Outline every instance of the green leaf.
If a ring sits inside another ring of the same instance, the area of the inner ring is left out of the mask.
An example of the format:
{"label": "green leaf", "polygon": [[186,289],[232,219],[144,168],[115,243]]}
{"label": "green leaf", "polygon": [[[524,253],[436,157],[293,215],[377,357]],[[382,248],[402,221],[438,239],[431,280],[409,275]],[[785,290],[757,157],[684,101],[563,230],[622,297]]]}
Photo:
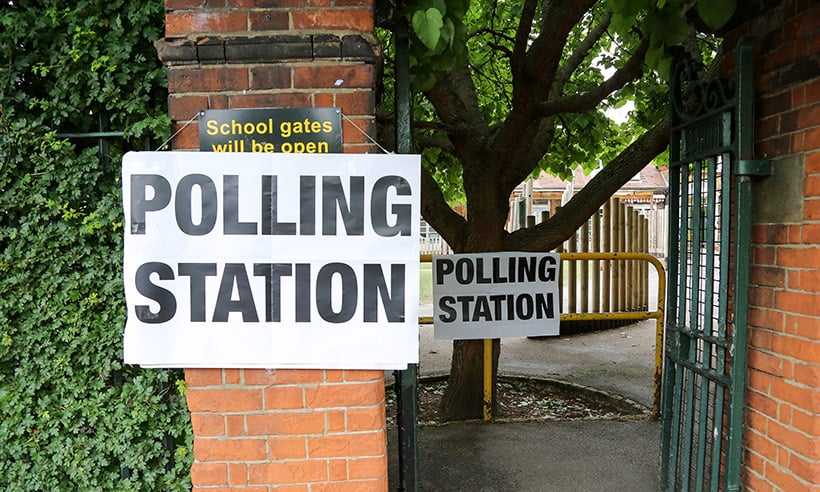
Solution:
{"label": "green leaf", "polygon": [[443,37],[447,43],[447,48],[452,49],[455,38],[456,29],[453,22],[450,18],[446,18],[441,32]]}
{"label": "green leaf", "polygon": [[734,13],[736,8],[736,0],[697,0],[697,11],[702,20],[712,29],[717,29],[721,27],[729,21]]}
{"label": "green leaf", "polygon": [[614,13],[629,16],[634,15],[640,11],[649,8],[652,0],[607,0],[607,8]]}
{"label": "green leaf", "polygon": [[151,45],[160,35],[165,14],[162,0],[123,0],[64,2],[50,0],[41,2],[8,2],[0,11],[0,51],[5,61],[0,78],[21,83],[0,85],[0,267],[0,295],[0,476],[3,490],[160,490],[165,483],[177,490],[189,490],[189,457],[182,455],[169,467],[175,455],[162,444],[166,433],[179,445],[190,447],[189,415],[181,396],[161,397],[162,388],[172,388],[182,374],[122,366],[122,327],[126,316],[121,283],[122,225],[119,156],[143,138],[112,139],[106,159],[99,159],[96,142],[57,140],[54,133],[97,131],[100,112],[110,114],[110,130],[127,130],[138,123],[157,140],[168,131],[166,74]]}
{"label": "green leaf", "polygon": [[451,0],[447,3],[449,4],[448,15],[458,20],[462,20],[466,13],[470,5],[470,0]]}
{"label": "green leaf", "polygon": [[645,57],[645,61],[647,65],[655,69],[657,69],[665,55],[665,51],[661,45],[656,47],[651,47],[647,52]]}
{"label": "green leaf", "polygon": [[414,90],[422,92],[431,89],[434,85],[436,80],[434,75],[429,71],[413,71],[411,68],[411,74],[413,86]]}
{"label": "green leaf", "polygon": [[664,80],[669,80],[671,70],[672,58],[671,56],[666,56],[660,60],[657,69],[659,76]]}
{"label": "green leaf", "polygon": [[620,13],[627,9],[629,5],[629,0],[607,0],[606,4],[608,9],[615,13]]}
{"label": "green leaf", "polygon": [[412,21],[412,26],[416,35],[423,44],[430,50],[435,50],[437,44],[441,36],[441,29],[444,24],[441,12],[435,8],[430,8],[424,11],[417,11],[413,14]]}
{"label": "green leaf", "polygon": [[619,13],[615,13],[612,17],[610,24],[610,29],[614,32],[619,34],[624,35],[628,34],[629,32],[636,23],[636,18],[635,14],[631,15],[624,15]]}
{"label": "green leaf", "polygon": [[667,46],[672,46],[681,43],[686,37],[688,30],[688,26],[683,18],[681,18],[678,9],[668,6],[658,11],[651,12],[646,19],[653,37]]}

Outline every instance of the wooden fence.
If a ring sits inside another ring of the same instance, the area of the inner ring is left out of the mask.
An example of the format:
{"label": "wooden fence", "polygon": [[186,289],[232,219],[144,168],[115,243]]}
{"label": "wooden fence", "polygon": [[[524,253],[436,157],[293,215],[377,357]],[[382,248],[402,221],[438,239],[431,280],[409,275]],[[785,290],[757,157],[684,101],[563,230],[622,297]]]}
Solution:
{"label": "wooden fence", "polygon": [[[619,260],[608,261],[600,260],[583,261],[564,261],[562,265],[563,279],[560,285],[562,302],[561,313],[599,313],[649,310],[649,278],[650,268],[646,262]],[[556,251],[560,253],[591,252],[610,252],[649,253],[649,219],[638,211],[617,198],[612,198]],[[537,222],[535,216],[527,216],[526,227],[534,226]],[[540,221],[547,220],[549,212],[541,212]]]}
{"label": "wooden fence", "polygon": [[[657,292],[650,292],[650,276],[654,271],[646,261],[617,260],[575,260],[562,262],[562,281],[559,285],[561,304],[561,313],[608,313],[638,311],[648,311],[659,306],[650,306],[650,297],[653,302],[657,299]],[[649,216],[659,213],[655,210],[644,208],[640,211],[618,198],[613,197],[607,202],[570,238],[554,251],[561,253],[648,253],[658,256],[666,231],[657,226],[652,227],[651,223],[662,223]],[[422,258],[434,254],[451,254],[453,250],[436,234],[432,237],[422,237],[420,247]],[[530,215],[525,217],[525,228],[536,225],[536,216]],[[549,212],[543,210],[538,218],[542,222],[549,217]],[[657,283],[651,287],[657,289]]]}
{"label": "wooden fence", "polygon": [[439,236],[432,237],[420,237],[420,255],[445,254],[452,254],[452,250],[446,242]]}

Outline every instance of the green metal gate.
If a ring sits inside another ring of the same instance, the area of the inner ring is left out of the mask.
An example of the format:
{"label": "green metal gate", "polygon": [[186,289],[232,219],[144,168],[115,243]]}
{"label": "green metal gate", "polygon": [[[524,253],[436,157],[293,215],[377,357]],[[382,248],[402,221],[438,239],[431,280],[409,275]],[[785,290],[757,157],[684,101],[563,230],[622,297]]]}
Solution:
{"label": "green metal gate", "polygon": [[670,144],[669,197],[669,272],[662,415],[661,491],[735,491],[740,489],[741,440],[746,359],[746,323],[750,237],[750,176],[767,174],[767,162],[753,160],[753,95],[750,41],[745,41],[738,47],[735,79],[699,80],[701,66],[684,55],[676,57],[672,75],[672,134]]}

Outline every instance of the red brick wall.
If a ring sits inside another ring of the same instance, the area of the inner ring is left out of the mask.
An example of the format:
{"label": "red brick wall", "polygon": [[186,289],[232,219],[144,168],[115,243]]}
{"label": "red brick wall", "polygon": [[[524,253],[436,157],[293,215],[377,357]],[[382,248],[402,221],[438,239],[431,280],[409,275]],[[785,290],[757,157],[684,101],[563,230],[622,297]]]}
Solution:
{"label": "red brick wall", "polygon": [[187,397],[194,434],[194,463],[191,474],[194,490],[213,492],[222,490],[310,492],[383,491],[387,489],[387,465],[385,431],[384,381],[382,371],[223,369],[187,369],[186,373]]}
{"label": "red brick wall", "polygon": [[168,67],[169,113],[176,124],[174,130],[180,132],[172,142],[175,149],[198,148],[197,125],[184,125],[202,109],[228,109],[258,107],[341,107],[346,118],[343,122],[344,151],[358,153],[377,151],[364,134],[375,135],[375,69],[376,53],[371,41],[374,22],[373,0],[342,0],[311,2],[315,6],[307,7],[300,1],[231,0],[213,1],[166,0],[166,38],[157,43],[160,57]]}
{"label": "red brick wall", "polygon": [[754,200],[771,200],[780,196],[784,207],[796,202],[796,210],[783,211],[784,220],[754,218],[751,276],[746,426],[744,430],[744,491],[820,491],[820,388],[820,206],[820,36],[820,3],[803,0],[782,1],[775,11],[747,23],[729,37],[735,40],[746,34],[755,34],[759,40],[755,55],[755,70],[757,106],[756,155],[772,159],[775,175],[785,173],[787,164],[804,174],[796,174],[798,187],[769,188],[767,196],[757,192],[765,185],[753,183]]}
{"label": "red brick wall", "polygon": [[[313,2],[257,0],[166,0],[166,37],[157,43],[158,54],[168,68],[169,112],[178,133],[172,143],[174,149],[198,149],[198,125],[192,120],[200,110],[257,107],[341,107],[343,114],[344,152],[375,152],[367,139],[351,122],[372,136],[375,131],[375,65],[378,53],[372,44],[373,0],[340,0]],[[387,462],[384,382],[383,371],[222,369],[187,369],[187,397],[194,433],[194,462],[191,472],[194,491],[366,492],[387,490]]]}

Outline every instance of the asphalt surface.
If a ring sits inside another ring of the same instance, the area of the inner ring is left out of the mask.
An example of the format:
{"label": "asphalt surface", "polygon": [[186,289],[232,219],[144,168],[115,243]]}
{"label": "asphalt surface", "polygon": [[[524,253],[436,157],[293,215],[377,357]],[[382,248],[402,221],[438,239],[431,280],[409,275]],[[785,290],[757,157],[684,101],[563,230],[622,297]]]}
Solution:
{"label": "asphalt surface", "polygon": [[[645,418],[622,420],[559,420],[536,422],[453,423],[441,426],[420,427],[418,431],[418,491],[451,491],[628,492],[657,491],[659,478],[660,422]],[[568,382],[630,399],[650,409],[653,399],[655,321],[645,321],[629,326],[578,335],[533,339],[502,339],[500,374],[545,378]],[[420,331],[420,357],[419,370],[421,377],[442,375],[449,372],[452,342],[433,339],[433,326],[421,326]],[[388,433],[390,490],[399,490],[397,431],[392,428]]]}

